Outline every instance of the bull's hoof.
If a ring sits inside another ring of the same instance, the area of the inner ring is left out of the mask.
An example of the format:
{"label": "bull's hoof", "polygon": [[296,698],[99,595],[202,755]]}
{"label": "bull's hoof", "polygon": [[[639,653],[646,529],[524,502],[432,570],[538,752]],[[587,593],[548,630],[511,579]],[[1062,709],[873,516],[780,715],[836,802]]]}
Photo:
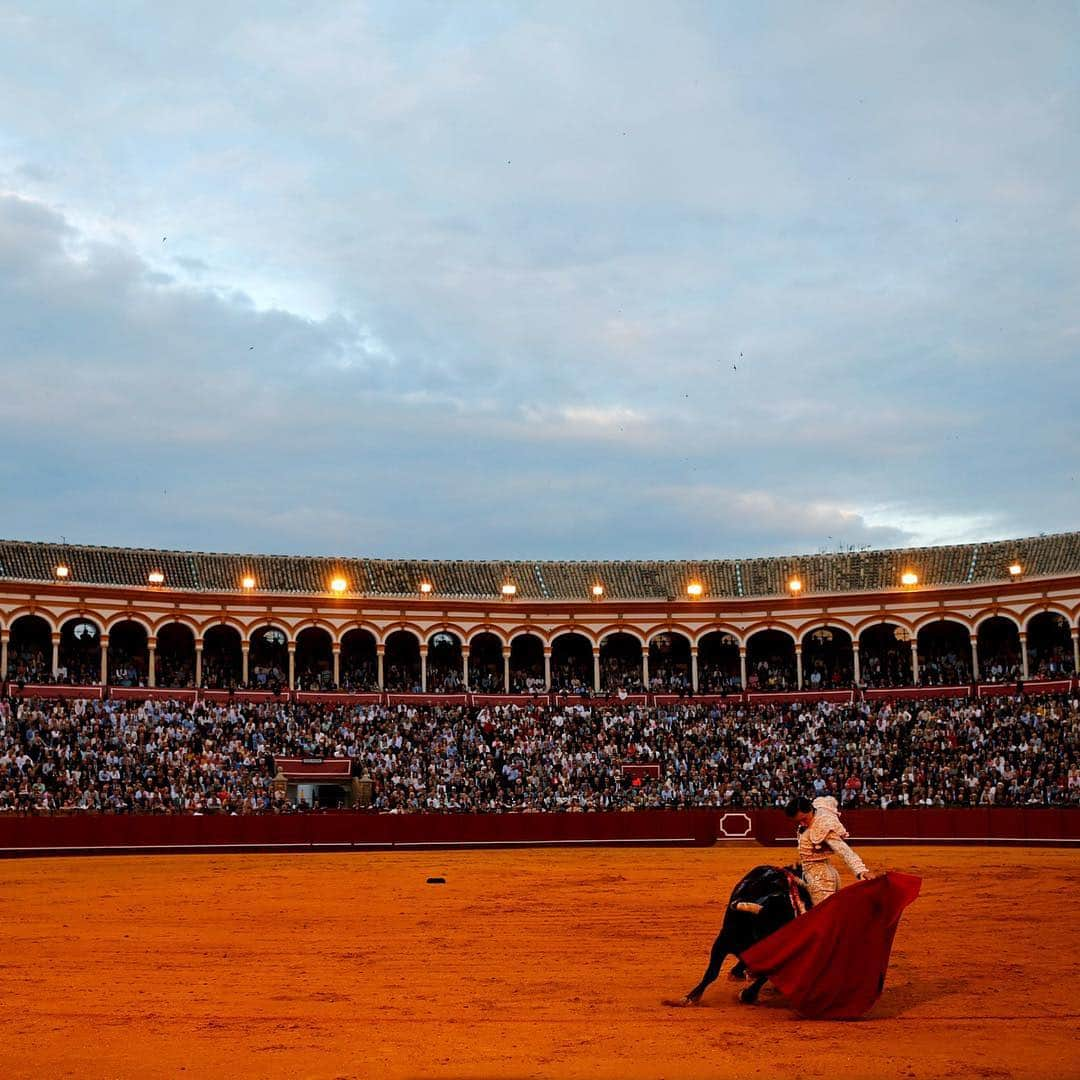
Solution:
{"label": "bull's hoof", "polygon": [[662,999],[661,1004],[667,1007],[678,1008],[691,1006],[697,1004],[698,999],[687,996],[686,997],[675,999]]}
{"label": "bull's hoof", "polygon": [[738,998],[739,1002],[745,1005],[756,1005],[758,997],[758,992],[751,987],[747,987],[740,991]]}

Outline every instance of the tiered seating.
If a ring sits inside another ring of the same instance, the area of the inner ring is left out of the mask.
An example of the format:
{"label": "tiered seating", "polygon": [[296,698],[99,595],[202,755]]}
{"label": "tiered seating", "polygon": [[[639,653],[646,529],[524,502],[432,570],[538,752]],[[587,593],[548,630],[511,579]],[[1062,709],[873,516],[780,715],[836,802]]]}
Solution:
{"label": "tiered seating", "polygon": [[62,562],[71,569],[70,581],[145,587],[150,570],[163,571],[165,588],[208,591],[241,591],[242,576],[252,574],[257,592],[325,594],[334,575],[347,581],[347,595],[417,596],[421,581],[431,581],[435,595],[500,599],[503,584],[514,583],[519,599],[589,599],[594,584],[602,584],[606,600],[685,598],[688,583],[698,580],[704,587],[702,598],[787,596],[790,578],[800,578],[804,595],[856,591],[873,592],[899,588],[902,572],[915,571],[922,586],[1009,580],[1008,565],[1019,561],[1026,577],[1080,573],[1080,532],[993,543],[730,560],[540,561],[412,560],[221,554],[0,541],[0,580],[55,581],[55,567]]}
{"label": "tiered seating", "polygon": [[1017,561],[1023,568],[1025,576],[1043,576],[1067,574],[1080,572],[1080,533],[1067,533],[1010,541],[1004,541],[981,545],[973,581],[1005,580],[1009,578],[1008,565]]}

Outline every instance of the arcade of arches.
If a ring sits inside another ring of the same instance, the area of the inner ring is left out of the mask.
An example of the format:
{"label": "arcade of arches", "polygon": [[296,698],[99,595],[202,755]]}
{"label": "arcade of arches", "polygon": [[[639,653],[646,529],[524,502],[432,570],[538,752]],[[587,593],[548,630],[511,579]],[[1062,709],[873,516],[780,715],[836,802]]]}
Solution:
{"label": "arcade of arches", "polygon": [[267,622],[247,627],[228,621],[202,626],[180,616],[156,626],[134,613],[107,621],[89,613],[51,621],[39,612],[18,614],[0,633],[0,674],[13,683],[107,684],[120,687],[291,689],[307,690],[530,693],[548,690],[585,693],[697,692],[823,690],[862,687],[940,686],[1070,677],[1078,668],[1078,627],[1060,611],[1045,609],[1021,619],[1011,614],[989,614],[973,624],[944,615],[908,627],[885,619],[856,629],[826,621],[796,629],[773,625],[749,631],[708,627],[692,639],[690,633],[674,628],[648,632],[627,625],[591,636],[586,630],[566,627],[501,632],[494,626],[465,633],[448,627],[426,632],[404,622],[384,628],[354,626],[337,633],[329,624],[305,625],[293,632],[286,623]]}

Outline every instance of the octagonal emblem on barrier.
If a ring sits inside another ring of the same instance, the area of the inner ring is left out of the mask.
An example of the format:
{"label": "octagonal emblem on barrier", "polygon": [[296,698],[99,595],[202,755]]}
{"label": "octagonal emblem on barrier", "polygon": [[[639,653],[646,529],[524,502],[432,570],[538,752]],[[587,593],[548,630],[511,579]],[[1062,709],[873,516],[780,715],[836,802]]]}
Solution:
{"label": "octagonal emblem on barrier", "polygon": [[[726,812],[721,816],[718,826],[720,834],[725,837],[738,838],[749,836],[752,830],[752,821],[748,814],[740,812]],[[739,825],[744,826],[740,832]],[[731,827],[729,829],[729,819]]]}

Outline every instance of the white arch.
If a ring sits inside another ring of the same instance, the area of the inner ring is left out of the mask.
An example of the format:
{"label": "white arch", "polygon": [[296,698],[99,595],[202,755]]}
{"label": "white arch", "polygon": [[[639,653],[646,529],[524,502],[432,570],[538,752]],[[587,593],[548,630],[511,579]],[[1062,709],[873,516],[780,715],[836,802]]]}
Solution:
{"label": "white arch", "polygon": [[639,647],[643,650],[647,647],[647,643],[642,633],[635,628],[623,627],[615,627],[613,628],[606,628],[598,633],[596,638],[597,646],[602,648],[605,639],[617,634],[624,634],[637,640]]}
{"label": "white arch", "polygon": [[57,627],[53,620],[48,613],[39,609],[34,609],[24,608],[13,614],[8,625],[4,628],[13,633],[15,628],[15,624],[25,618],[39,618],[43,620],[49,628],[50,636],[58,632]]}
{"label": "white arch", "polygon": [[745,639],[745,647],[749,650],[752,640],[760,634],[775,631],[780,633],[789,638],[792,644],[793,648],[799,643],[795,633],[787,626],[774,623],[770,625],[756,625],[756,627],[748,628]]}
{"label": "white arch", "polygon": [[319,631],[325,634],[329,639],[331,646],[337,642],[333,628],[329,625],[325,623],[314,621],[308,621],[297,625],[294,629],[293,640],[298,641],[300,634],[306,631],[311,630]]}
{"label": "white arch", "polygon": [[1033,619],[1040,615],[1057,613],[1064,616],[1071,629],[1074,623],[1071,612],[1063,606],[1052,602],[1045,602],[1027,609],[1023,617],[1023,629],[1026,634]]}
{"label": "white arch", "polygon": [[141,626],[146,633],[148,639],[152,636],[154,636],[152,624],[146,617],[138,613],[132,612],[120,612],[109,619],[104,629],[104,633],[110,635],[113,628],[123,622],[132,622]]}
{"label": "white arch", "polygon": [[699,629],[696,636],[691,639],[692,646],[699,648],[703,639],[713,633],[732,635],[736,640],[737,647],[741,648],[745,647],[746,643],[743,632],[736,627],[726,623],[713,622]]}
{"label": "white arch", "polygon": [[655,640],[664,635],[681,638],[685,642],[688,651],[694,646],[694,637],[692,633],[684,629],[676,627],[666,628],[667,627],[658,628],[647,636],[645,644],[645,648],[650,648]]}
{"label": "white arch", "polygon": [[936,613],[926,616],[916,622],[911,632],[916,639],[923,630],[931,626],[943,623],[955,623],[969,635],[972,631],[972,624],[967,618],[952,612]]}
{"label": "white arch", "polygon": [[850,627],[843,623],[831,621],[813,621],[803,627],[799,634],[798,640],[801,645],[805,645],[807,638],[816,631],[822,629],[836,630],[845,633],[849,639],[849,644],[854,644],[855,638]]}
{"label": "white arch", "polygon": [[404,633],[414,638],[417,644],[418,648],[425,644],[425,639],[423,635],[423,631],[418,627],[412,624],[404,623],[397,623],[385,629],[382,639],[379,643],[385,648],[389,641],[390,637],[397,633]]}
{"label": "white arch", "polygon": [[1004,619],[1012,624],[1018,632],[1023,628],[1019,618],[1009,611],[1003,610],[987,610],[978,614],[972,618],[973,627],[971,631],[977,635],[982,626],[993,618],[1000,618]]}
{"label": "white arch", "polygon": [[584,627],[570,624],[561,624],[549,632],[549,637],[548,644],[553,648],[556,641],[560,638],[572,635],[577,635],[583,637],[589,642],[591,647],[597,647],[598,643],[597,639],[591,631]]}
{"label": "white arch", "polygon": [[153,637],[157,637],[162,629],[173,624],[181,625],[190,630],[194,640],[198,640],[201,635],[198,623],[187,615],[176,613],[170,613],[169,615],[163,616],[154,624]]}
{"label": "white arch", "polygon": [[279,622],[273,621],[266,621],[260,620],[249,627],[246,636],[242,637],[243,641],[253,644],[254,634],[261,630],[276,630],[285,635],[287,645],[295,643],[295,639],[292,635],[291,630],[287,623],[283,620]]}

